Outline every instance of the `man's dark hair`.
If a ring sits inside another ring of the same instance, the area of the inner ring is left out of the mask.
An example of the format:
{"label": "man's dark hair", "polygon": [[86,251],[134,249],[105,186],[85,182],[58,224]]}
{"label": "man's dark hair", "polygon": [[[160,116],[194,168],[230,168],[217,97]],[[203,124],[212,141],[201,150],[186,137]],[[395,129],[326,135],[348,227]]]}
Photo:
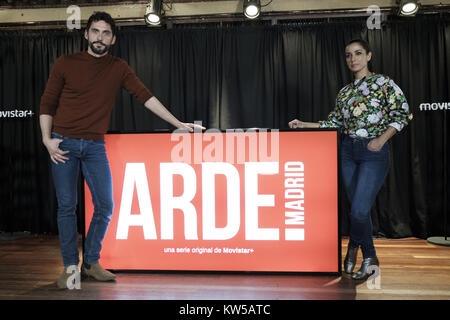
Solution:
{"label": "man's dark hair", "polygon": [[86,29],[88,31],[92,23],[92,22],[103,21],[104,21],[110,25],[112,31],[113,37],[116,33],[116,28],[114,19],[107,13],[105,12],[94,12],[90,17],[87,24]]}

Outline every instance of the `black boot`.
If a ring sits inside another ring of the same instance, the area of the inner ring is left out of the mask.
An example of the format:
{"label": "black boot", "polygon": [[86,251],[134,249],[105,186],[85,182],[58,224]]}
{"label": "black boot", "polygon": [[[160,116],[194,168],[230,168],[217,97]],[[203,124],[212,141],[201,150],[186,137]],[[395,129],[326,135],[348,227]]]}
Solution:
{"label": "black boot", "polygon": [[361,267],[356,273],[353,273],[352,278],[355,280],[365,280],[371,276],[372,274],[376,272],[374,268],[378,268],[379,264],[377,257],[370,257],[363,259],[363,261]]}
{"label": "black boot", "polygon": [[357,257],[358,247],[352,248],[349,243],[347,253],[344,260],[344,272],[348,274],[350,274],[352,273],[355,266]]}

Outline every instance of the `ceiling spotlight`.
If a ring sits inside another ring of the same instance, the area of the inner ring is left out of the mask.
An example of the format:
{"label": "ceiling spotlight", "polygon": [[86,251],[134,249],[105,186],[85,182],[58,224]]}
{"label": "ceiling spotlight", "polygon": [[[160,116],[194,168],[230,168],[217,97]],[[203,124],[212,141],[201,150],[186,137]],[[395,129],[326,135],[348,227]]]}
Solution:
{"label": "ceiling spotlight", "polygon": [[252,19],[254,19],[258,17],[260,13],[261,7],[260,0],[243,0],[243,8],[244,14],[247,18]]}
{"label": "ceiling spotlight", "polygon": [[145,17],[144,15],[145,21],[146,23],[153,26],[157,26],[160,25],[161,21],[161,16],[162,16],[161,12],[162,6],[162,0],[150,0],[147,5],[146,10]]}
{"label": "ceiling spotlight", "polygon": [[420,4],[419,4],[417,0],[402,0],[398,2],[400,2],[399,11],[399,15],[404,16],[412,16],[416,14],[419,9]]}

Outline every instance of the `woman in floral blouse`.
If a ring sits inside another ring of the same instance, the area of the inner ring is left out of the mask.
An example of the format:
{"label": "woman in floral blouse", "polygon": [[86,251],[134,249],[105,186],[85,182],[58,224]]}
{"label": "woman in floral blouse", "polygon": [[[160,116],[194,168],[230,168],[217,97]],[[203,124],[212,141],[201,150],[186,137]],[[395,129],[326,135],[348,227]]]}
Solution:
{"label": "woman in floral blouse", "polygon": [[[300,121],[296,119],[288,123],[291,128],[340,128],[344,134],[341,151],[342,178],[351,203],[350,222],[350,236],[347,253],[344,262],[344,270],[357,280],[367,279],[373,270],[374,266],[379,266],[373,242],[372,233],[371,208],[378,192],[383,184],[389,170],[390,160],[390,154],[388,140],[396,133],[404,128],[412,118],[407,101],[401,89],[389,77],[371,72],[368,66],[373,55],[366,41],[357,39],[352,41],[346,46],[345,53],[347,65],[354,75],[354,81],[341,89],[336,97],[336,107],[329,115],[327,120],[316,123]],[[357,252],[360,246],[364,257],[361,267],[357,272],[352,274],[356,261]]]}

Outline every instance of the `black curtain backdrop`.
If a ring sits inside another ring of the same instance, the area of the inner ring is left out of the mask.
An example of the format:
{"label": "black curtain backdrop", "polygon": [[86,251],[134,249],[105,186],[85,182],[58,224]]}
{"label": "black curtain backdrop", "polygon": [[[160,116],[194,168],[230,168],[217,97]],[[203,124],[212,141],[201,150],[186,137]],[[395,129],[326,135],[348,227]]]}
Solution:
{"label": "black curtain backdrop", "polygon": [[[394,238],[413,236],[423,238],[433,235],[444,235],[444,201],[448,177],[444,176],[444,154],[449,148],[444,142],[448,121],[445,110],[419,111],[421,103],[450,103],[450,15],[439,14],[406,19],[391,17],[380,29],[367,30],[365,18],[338,20],[291,21],[274,26],[257,23],[176,26],[171,30],[140,27],[122,27],[111,53],[125,59],[140,78],[171,112],[184,121],[202,120],[205,127],[222,129],[251,127],[286,128],[288,121],[297,118],[309,121],[324,120],[333,108],[337,91],[353,79],[345,64],[344,45],[353,38],[367,39],[373,50],[373,71],[390,76],[403,89],[415,117],[406,129],[391,140],[392,159],[390,172],[372,210],[374,234]],[[87,49],[82,31],[44,30],[40,31],[0,31],[0,111],[27,110],[34,113],[26,118],[0,116],[0,231],[29,231],[33,233],[57,233],[56,218],[56,204],[47,151],[42,144],[39,126],[39,104],[53,61],[59,56]],[[111,131],[148,131],[173,128],[147,110],[123,89],[118,95],[110,126]],[[342,192],[342,234],[348,234],[348,201]]]}

